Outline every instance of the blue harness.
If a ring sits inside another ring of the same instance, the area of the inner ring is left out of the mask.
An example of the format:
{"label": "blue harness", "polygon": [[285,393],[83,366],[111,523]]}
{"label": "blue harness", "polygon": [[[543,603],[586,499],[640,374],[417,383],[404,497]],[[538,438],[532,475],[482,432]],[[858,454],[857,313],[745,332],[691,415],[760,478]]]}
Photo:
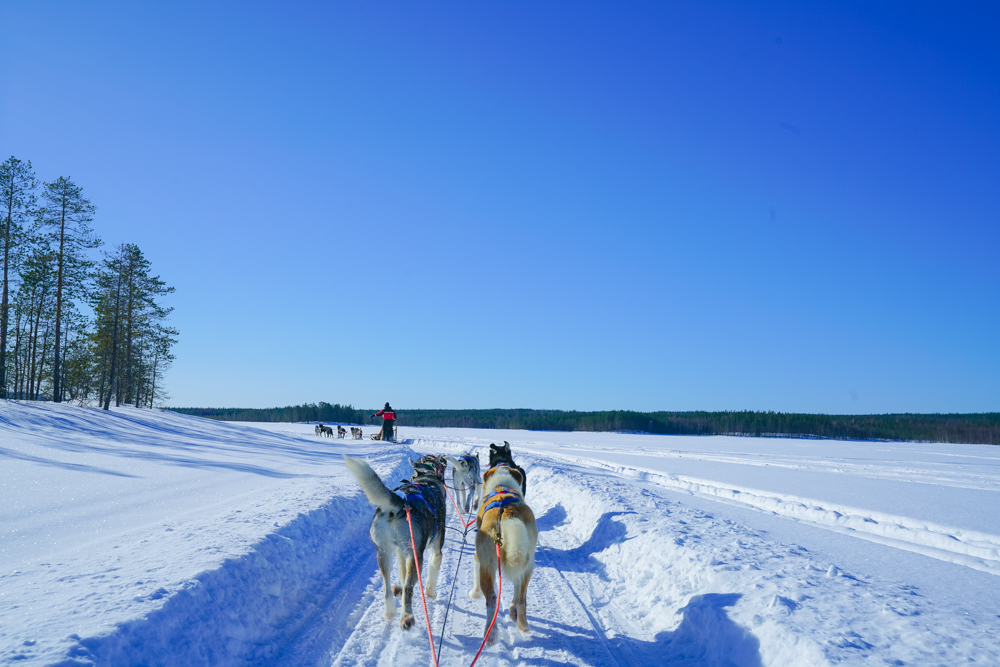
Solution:
{"label": "blue harness", "polygon": [[502,509],[513,503],[522,501],[520,497],[515,490],[502,486],[498,486],[483,499],[483,514],[497,508]]}
{"label": "blue harness", "polygon": [[413,503],[418,501],[423,503],[435,518],[434,525],[434,532],[431,539],[433,540],[436,535],[437,530],[436,509],[429,504],[424,494],[423,485],[404,480],[403,484],[395,489],[395,491],[402,491],[401,495],[404,501]]}

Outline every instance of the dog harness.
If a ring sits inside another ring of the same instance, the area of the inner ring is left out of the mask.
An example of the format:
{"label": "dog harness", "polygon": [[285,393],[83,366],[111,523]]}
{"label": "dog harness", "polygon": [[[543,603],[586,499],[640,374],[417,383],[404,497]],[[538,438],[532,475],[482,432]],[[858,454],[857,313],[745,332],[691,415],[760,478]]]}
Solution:
{"label": "dog harness", "polygon": [[478,458],[470,455],[464,455],[459,457],[459,461],[460,460],[469,464],[477,469],[479,463]]}
{"label": "dog harness", "polygon": [[424,461],[418,461],[413,465],[420,465],[425,466],[431,469],[438,476],[443,478],[445,467],[446,469],[447,464],[446,462],[438,461],[434,462]]}
{"label": "dog harness", "polygon": [[402,480],[402,484],[393,491],[401,492],[403,500],[409,502],[414,503],[419,501],[423,503],[435,518],[434,525],[434,532],[431,539],[433,540],[436,535],[437,529],[436,510],[427,500],[424,494],[423,485],[412,482],[413,481]]}
{"label": "dog harness", "polygon": [[521,499],[516,490],[503,486],[496,486],[483,500],[483,508],[482,513],[484,514],[492,509],[503,508],[515,502],[520,502]]}

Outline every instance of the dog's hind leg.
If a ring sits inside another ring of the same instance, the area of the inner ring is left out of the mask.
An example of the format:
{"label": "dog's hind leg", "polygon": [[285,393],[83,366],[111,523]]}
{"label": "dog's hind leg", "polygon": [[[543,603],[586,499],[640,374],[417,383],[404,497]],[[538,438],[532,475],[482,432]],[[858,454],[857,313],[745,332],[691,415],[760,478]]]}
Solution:
{"label": "dog's hind leg", "polygon": [[483,594],[481,589],[479,557],[477,553],[474,557],[473,582],[473,586],[468,595],[470,599],[475,599],[482,598]]}
{"label": "dog's hind leg", "polygon": [[396,607],[393,598],[393,588],[390,580],[391,560],[392,556],[390,552],[381,548],[377,548],[377,557],[379,569],[383,578],[385,611],[385,620],[391,620],[396,614]]}
{"label": "dog's hind leg", "polygon": [[[488,631],[493,620],[494,614],[499,601],[494,586],[494,581],[493,570],[485,567],[480,567],[480,574],[479,576],[482,587],[486,593],[486,621],[484,633]],[[486,645],[491,646],[497,641],[497,630],[495,626],[493,631],[486,641]]]}
{"label": "dog's hind leg", "polygon": [[[494,573],[498,571],[499,564],[496,557],[493,540],[485,533],[479,532],[476,539],[477,552],[478,578],[481,591],[480,595],[486,594],[486,615],[484,632],[488,632],[499,602],[494,584]],[[496,626],[486,640],[486,645],[492,645],[496,643],[498,635]]]}
{"label": "dog's hind leg", "polygon": [[400,585],[393,586],[393,595],[396,597],[402,597],[403,587],[407,579],[406,562],[406,551],[402,548],[396,548],[396,558],[399,571],[400,581]]}
{"label": "dog's hind leg", "polygon": [[459,506],[462,510],[463,513],[468,513],[467,483],[464,480],[460,482],[455,481],[455,488],[459,498]]}
{"label": "dog's hind leg", "polygon": [[[429,567],[428,580],[426,588],[426,596],[430,598],[436,598],[436,582],[439,570],[442,560],[442,544],[438,544],[436,540],[429,545]],[[427,552],[425,552],[425,558],[427,558]]]}
{"label": "dog's hind leg", "polygon": [[509,609],[509,613],[511,620],[515,621],[519,630],[523,632],[529,632],[529,627],[526,618],[526,593],[527,587],[533,573],[533,568],[525,571],[522,575],[521,579],[515,587],[512,605]]}
{"label": "dog's hind leg", "polygon": [[412,610],[412,603],[414,588],[417,582],[417,570],[415,561],[412,552],[407,552],[406,561],[406,578],[404,579],[403,598],[403,607],[404,609],[400,624],[402,630],[408,630],[414,626],[415,622]]}

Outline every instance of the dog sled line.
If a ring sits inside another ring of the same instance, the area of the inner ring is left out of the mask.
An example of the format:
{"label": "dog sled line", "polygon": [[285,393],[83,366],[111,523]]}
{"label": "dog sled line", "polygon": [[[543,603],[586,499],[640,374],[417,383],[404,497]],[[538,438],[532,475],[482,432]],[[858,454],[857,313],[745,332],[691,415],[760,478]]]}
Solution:
{"label": "dog sled line", "polygon": [[[386,621],[392,620],[397,612],[394,598],[400,596],[403,608],[400,626],[405,632],[416,624],[412,609],[414,586],[419,585],[433,662],[437,667],[458,576],[458,568],[454,575],[436,652],[426,604],[426,597],[435,597],[447,519],[446,495],[450,500],[464,531],[457,567],[461,567],[469,530],[475,525],[475,547],[472,599],[485,598],[487,623],[482,642],[471,664],[475,665],[485,647],[497,641],[495,630],[504,577],[513,588],[513,601],[507,613],[522,632],[529,632],[526,611],[526,591],[533,572],[537,533],[534,515],[524,499],[526,474],[512,459],[509,442],[502,447],[490,446],[490,468],[479,478],[479,457],[468,454],[462,457],[423,455],[416,461],[410,460],[413,474],[393,491],[388,488],[365,461],[344,455],[345,463],[367,498],[376,508],[370,530],[382,579]],[[470,499],[477,514],[470,520],[464,520],[462,510],[445,483],[444,474],[449,462],[453,467],[453,482],[468,515]],[[401,585],[391,586],[390,575],[393,553],[397,559]],[[424,587],[422,565],[427,550],[429,554],[428,583]],[[498,587],[494,593],[494,575]]]}
{"label": "dog sled line", "polygon": [[340,425],[336,425],[336,433],[332,427],[320,423],[315,425],[315,435],[322,437],[328,437],[345,438],[347,431]]}
{"label": "dog sled line", "polygon": [[[324,437],[334,437],[342,439],[346,438],[347,430],[337,424],[335,432],[333,427],[322,424],[315,425],[315,432],[316,436]],[[364,440],[364,435],[361,427],[350,427],[351,439],[356,440]],[[371,440],[384,440],[384,430],[380,430],[375,433],[370,435]],[[387,441],[396,442],[395,431]]]}

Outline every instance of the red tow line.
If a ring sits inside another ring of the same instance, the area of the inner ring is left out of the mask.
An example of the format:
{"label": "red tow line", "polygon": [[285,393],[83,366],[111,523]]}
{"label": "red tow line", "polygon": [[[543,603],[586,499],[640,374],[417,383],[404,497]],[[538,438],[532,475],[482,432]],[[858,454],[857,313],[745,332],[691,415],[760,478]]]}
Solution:
{"label": "red tow line", "polygon": [[469,667],[474,667],[482,652],[487,640],[490,636],[497,618],[500,602],[500,596],[502,592],[502,580],[500,562],[500,544],[496,542],[496,550],[498,566],[497,579],[498,577],[498,589],[495,607],[494,616],[474,659]]}
{"label": "red tow line", "polygon": [[462,513],[452,495],[446,483],[444,486],[449,498],[452,502],[456,510],[456,516],[463,528],[467,528],[475,522],[477,517],[473,517],[473,519],[466,523],[462,518]]}
{"label": "red tow line", "polygon": [[[413,532],[410,506],[405,507],[411,540],[411,545],[418,577],[423,605],[425,613],[425,618],[432,656],[435,667],[438,667],[438,661],[435,652],[431,629],[422,580],[422,575]],[[404,590],[404,598],[405,596],[405,588]]]}
{"label": "red tow line", "polygon": [[[410,507],[405,508],[411,539],[411,546],[414,556],[415,566],[417,570],[429,641],[434,665],[438,667],[438,660],[435,652],[433,639],[426,602],[419,561],[416,548],[410,512]],[[498,567],[497,573],[498,589],[493,619],[473,660],[469,667],[474,667],[479,658],[494,627],[497,620],[502,590],[502,577],[500,563],[501,556],[500,549],[500,543],[496,543],[496,552]],[[477,517],[473,517],[468,523],[461,518],[461,512],[450,491],[445,483],[444,487],[456,510],[456,516],[461,525],[466,529],[476,522]]]}

